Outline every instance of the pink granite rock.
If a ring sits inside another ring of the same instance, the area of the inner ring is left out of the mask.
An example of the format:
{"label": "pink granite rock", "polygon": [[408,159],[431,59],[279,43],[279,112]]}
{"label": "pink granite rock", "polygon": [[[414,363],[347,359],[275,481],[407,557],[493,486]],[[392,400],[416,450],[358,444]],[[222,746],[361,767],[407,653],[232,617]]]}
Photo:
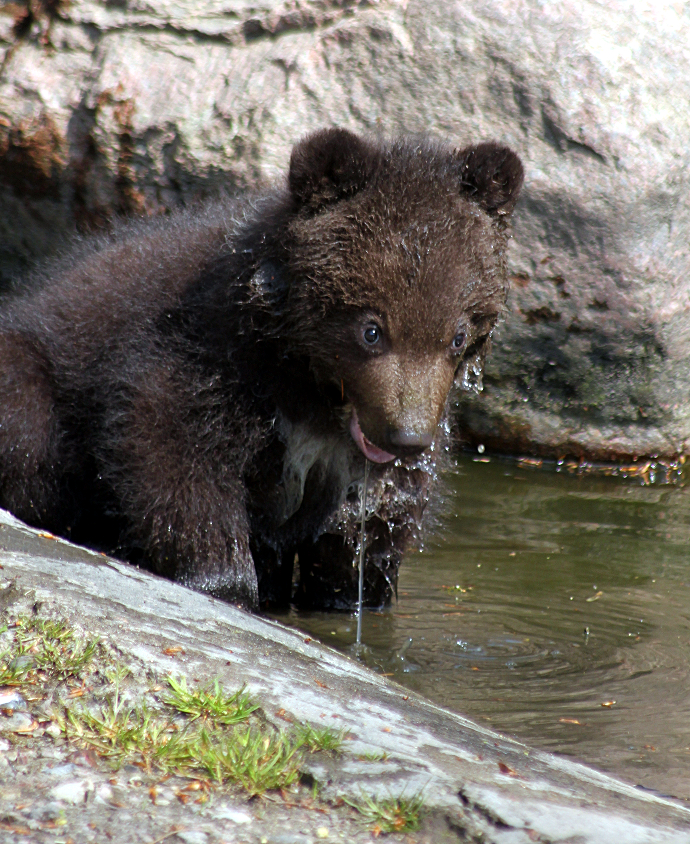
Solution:
{"label": "pink granite rock", "polygon": [[535,0],[378,0],[240,0],[229,5],[216,0],[55,0],[39,3],[18,0],[0,6],[0,271],[6,277],[54,249],[75,226],[93,229],[119,213],[156,213],[222,190],[231,192],[275,178],[295,140],[317,126],[339,124],[362,132],[430,131],[460,143],[491,137],[513,145],[527,165],[526,186],[516,214],[510,257],[514,285],[506,318],[497,335],[483,396],[462,398],[458,412],[468,441],[506,450],[612,458],[659,454],[668,458],[690,450],[690,196],[690,23],[685,4],[637,0],[542,3]]}

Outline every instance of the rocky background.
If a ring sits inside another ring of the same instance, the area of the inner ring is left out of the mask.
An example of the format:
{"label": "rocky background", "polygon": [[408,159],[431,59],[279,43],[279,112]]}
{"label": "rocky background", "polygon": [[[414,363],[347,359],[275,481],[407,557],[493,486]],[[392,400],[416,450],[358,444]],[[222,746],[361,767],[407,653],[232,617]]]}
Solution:
{"label": "rocky background", "polygon": [[222,191],[232,192],[282,177],[292,143],[314,127],[336,123],[355,130],[387,133],[428,131],[461,144],[490,137],[508,142],[524,157],[527,174],[525,192],[517,210],[510,256],[513,291],[486,376],[484,395],[461,400],[459,412],[467,441],[504,450],[589,458],[674,457],[690,450],[690,198],[690,3],[633,0],[542,3],[537,0],[369,0],[6,0],[0,7],[0,271],[4,284],[38,258],[57,250],[70,233],[102,227],[117,214],[156,214]]}

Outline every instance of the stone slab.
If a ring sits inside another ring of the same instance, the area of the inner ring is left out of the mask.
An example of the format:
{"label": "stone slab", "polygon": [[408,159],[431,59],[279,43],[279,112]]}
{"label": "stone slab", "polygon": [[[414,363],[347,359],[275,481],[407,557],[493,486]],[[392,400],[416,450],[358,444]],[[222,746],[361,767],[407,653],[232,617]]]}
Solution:
{"label": "stone slab", "polygon": [[[27,600],[55,609],[68,620],[116,645],[124,661],[135,662],[160,674],[219,680],[233,688],[245,683],[270,718],[276,713],[348,731],[347,753],[312,765],[313,776],[325,785],[324,797],[422,792],[429,807],[443,814],[458,840],[480,841],[490,844],[527,844],[531,842],[576,842],[580,844],[690,844],[690,809],[681,803],[640,789],[580,764],[525,746],[431,703],[305,635],[127,565],[26,527],[9,514],[0,510],[0,613]],[[357,760],[358,753],[388,753],[385,765]],[[173,654],[164,652],[172,646],[183,649]]]}

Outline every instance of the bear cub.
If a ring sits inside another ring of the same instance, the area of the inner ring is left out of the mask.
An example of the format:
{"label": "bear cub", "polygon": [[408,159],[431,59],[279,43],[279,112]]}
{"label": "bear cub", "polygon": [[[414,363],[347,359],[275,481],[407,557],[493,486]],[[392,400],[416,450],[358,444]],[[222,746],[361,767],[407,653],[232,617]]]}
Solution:
{"label": "bear cub", "polygon": [[117,225],[112,233],[86,240],[60,261],[41,270],[0,302],[0,505],[28,523],[140,564],[162,575],[252,609],[295,601],[302,607],[347,608],[356,601],[359,500],[365,460],[369,459],[365,603],[384,605],[394,593],[402,553],[416,540],[431,487],[450,444],[449,399],[453,390],[476,386],[494,327],[506,299],[506,224],[524,179],[520,160],[511,150],[492,142],[456,149],[425,139],[372,140],[336,128],[317,131],[294,146],[286,184],[243,199],[224,200],[154,219]]}

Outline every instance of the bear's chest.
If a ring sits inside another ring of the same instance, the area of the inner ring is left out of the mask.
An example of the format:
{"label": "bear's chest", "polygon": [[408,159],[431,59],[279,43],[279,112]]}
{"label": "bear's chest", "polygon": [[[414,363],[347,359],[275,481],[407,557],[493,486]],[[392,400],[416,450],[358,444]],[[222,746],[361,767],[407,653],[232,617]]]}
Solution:
{"label": "bear's chest", "polygon": [[359,453],[347,434],[337,429],[325,431],[307,422],[292,422],[282,416],[277,421],[278,434],[284,449],[280,478],[276,486],[273,513],[274,524],[279,527],[301,515],[301,521],[312,524],[316,521],[322,521],[332,515],[348,494],[362,481],[364,472],[364,457]]}

